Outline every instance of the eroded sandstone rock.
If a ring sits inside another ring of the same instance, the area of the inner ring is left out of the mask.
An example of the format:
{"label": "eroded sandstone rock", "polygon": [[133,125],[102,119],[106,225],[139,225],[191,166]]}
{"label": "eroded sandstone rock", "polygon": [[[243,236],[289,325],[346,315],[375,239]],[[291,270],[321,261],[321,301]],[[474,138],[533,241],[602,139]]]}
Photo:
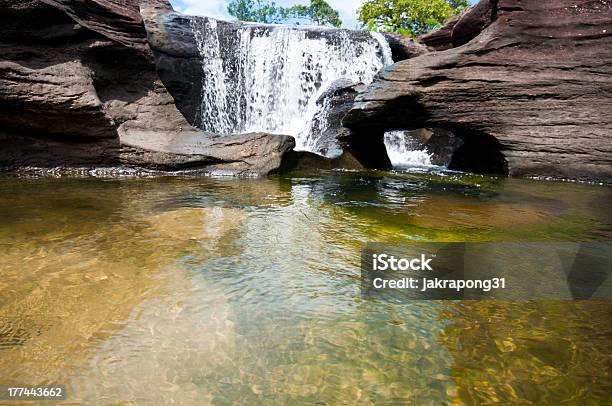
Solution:
{"label": "eroded sandstone rock", "polygon": [[393,61],[397,62],[422,55],[431,51],[425,44],[417,40],[402,35],[391,33],[385,33],[384,36],[390,47],[392,53]]}
{"label": "eroded sandstone rock", "polygon": [[[498,154],[496,166],[507,170],[511,175],[536,175],[608,180],[612,179],[612,78],[612,2],[580,0],[500,0],[483,2],[437,33],[428,36],[428,45],[433,46],[431,38],[438,38],[440,49],[445,47],[441,38],[450,35],[452,43],[454,29],[477,22],[486,28],[464,45],[442,51],[429,53],[395,64],[382,73],[366,92],[358,96],[356,104],[343,121],[352,131],[352,143],[357,147],[379,146],[383,132],[390,129],[445,128],[464,140],[464,164],[457,169],[487,171],[493,167],[478,161]],[[464,26],[461,36],[454,35],[456,41],[463,42],[472,35]],[[494,20],[487,26],[487,17]]]}
{"label": "eroded sandstone rock", "polygon": [[108,165],[124,165],[167,170],[191,168],[218,170],[244,175],[262,175],[279,168],[283,154],[294,147],[294,140],[286,135],[247,134],[221,137],[193,128],[175,106],[175,101],[158,76],[140,10],[148,11],[147,17],[161,7],[170,7],[166,0],[135,1],[101,0],[94,2],[86,1],[48,0],[17,2],[1,0],[0,24],[3,28],[0,32],[0,167],[11,170],[33,165],[42,168]]}

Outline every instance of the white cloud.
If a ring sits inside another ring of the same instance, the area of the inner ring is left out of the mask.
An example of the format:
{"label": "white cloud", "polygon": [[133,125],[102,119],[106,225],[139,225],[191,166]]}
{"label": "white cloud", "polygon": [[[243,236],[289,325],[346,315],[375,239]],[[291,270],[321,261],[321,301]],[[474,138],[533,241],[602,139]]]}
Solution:
{"label": "white cloud", "polygon": [[[232,19],[227,12],[227,6],[228,0],[170,0],[176,10],[189,15],[198,15],[224,19]],[[327,0],[330,5],[339,12],[341,20],[343,21],[343,27],[350,28],[355,28],[357,24],[357,11],[363,2],[363,0]],[[289,6],[297,4],[308,4],[310,0],[276,0],[277,4],[284,6]]]}
{"label": "white cloud", "polygon": [[355,28],[358,23],[357,18],[357,11],[364,1],[346,0],[328,0],[328,3],[335,9],[339,11],[341,19],[343,22],[343,26],[350,28]]}

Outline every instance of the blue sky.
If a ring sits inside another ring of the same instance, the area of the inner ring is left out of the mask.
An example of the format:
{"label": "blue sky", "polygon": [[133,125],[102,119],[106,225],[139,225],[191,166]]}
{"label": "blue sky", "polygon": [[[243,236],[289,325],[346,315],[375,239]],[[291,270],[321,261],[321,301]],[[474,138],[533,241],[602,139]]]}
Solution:
{"label": "blue sky", "polygon": [[[194,15],[199,15],[223,19],[231,19],[227,12],[227,6],[228,0],[170,0],[175,9],[185,14]],[[343,26],[349,28],[356,28],[358,24],[356,18],[357,14],[357,10],[363,2],[363,0],[326,0],[330,5],[339,11],[341,20],[343,21]],[[288,6],[298,4],[308,4],[309,0],[276,0],[277,5]],[[471,3],[475,3],[477,0],[470,0]]]}

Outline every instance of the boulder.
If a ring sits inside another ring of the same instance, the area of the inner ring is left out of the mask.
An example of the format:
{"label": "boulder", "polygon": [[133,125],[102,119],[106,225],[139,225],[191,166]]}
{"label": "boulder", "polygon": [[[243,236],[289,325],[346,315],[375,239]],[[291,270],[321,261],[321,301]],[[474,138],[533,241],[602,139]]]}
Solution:
{"label": "boulder", "polygon": [[471,7],[459,16],[451,31],[451,40],[452,48],[466,44],[478,35],[496,19],[497,14],[497,4],[499,0],[482,0],[475,5]]}
{"label": "boulder", "polygon": [[340,140],[348,135],[348,130],[341,125],[341,120],[353,106],[354,100],[359,92],[365,90],[365,85],[358,83],[356,84],[346,79],[341,79],[331,84],[329,88],[318,98],[317,103],[320,107],[319,112],[313,117],[312,126],[312,133],[321,134],[311,146],[312,151],[323,156],[332,158],[340,156],[344,152]]}
{"label": "boulder", "polygon": [[438,128],[423,128],[418,130],[405,131],[404,135],[414,147],[413,149],[424,150],[431,156],[431,164],[435,165],[448,167],[452,169],[456,165],[454,161],[460,156],[460,149],[464,142],[450,131]]}
{"label": "boulder", "polygon": [[197,17],[183,15],[175,12],[165,1],[149,0],[142,2],[141,11],[147,30],[147,37],[154,56],[156,68],[161,80],[174,98],[178,109],[192,125],[197,125],[201,97],[203,74],[202,59],[193,27],[194,21]]}
{"label": "boulder", "polygon": [[458,16],[445,23],[445,25],[438,29],[423,35],[418,38],[418,42],[423,44],[426,46],[439,51],[452,48],[453,47],[452,38],[452,32],[454,27],[457,23],[460,17]]}
{"label": "boulder", "polygon": [[[220,137],[192,127],[176,107],[174,100],[157,73],[138,2],[134,0],[61,1],[57,0],[24,1],[0,0],[2,29],[0,37],[0,167],[11,170],[31,166],[42,168],[121,165],[167,170],[201,169],[248,175],[262,175],[279,168],[284,153],[292,149],[295,143],[292,137],[279,135],[247,134]],[[158,9],[170,10],[170,5],[164,0],[140,1],[140,8],[150,13]]]}
{"label": "boulder", "polygon": [[[456,29],[474,21],[485,28],[465,44],[442,51],[433,52],[400,62],[385,70],[366,92],[359,95],[354,106],[342,122],[351,130],[350,143],[360,150],[357,154],[377,151],[385,131],[397,129],[440,128],[448,130],[463,140],[456,168],[484,172],[508,173],[512,175],[547,176],[607,180],[612,179],[612,92],[612,3],[608,1],[568,0],[501,0],[481,3],[468,11],[477,14],[460,16],[453,24]],[[455,34],[455,41],[462,42],[474,35],[462,27],[461,35]],[[482,4],[492,7],[487,13]],[[446,35],[450,28],[445,27],[441,30]]]}
{"label": "boulder", "polygon": [[365,170],[366,168],[349,152],[345,151],[339,156],[332,158],[325,157],[308,151],[291,151],[284,155],[281,165],[278,172],[282,173],[297,172],[311,172],[319,170],[331,170],[335,169],[354,170]]}

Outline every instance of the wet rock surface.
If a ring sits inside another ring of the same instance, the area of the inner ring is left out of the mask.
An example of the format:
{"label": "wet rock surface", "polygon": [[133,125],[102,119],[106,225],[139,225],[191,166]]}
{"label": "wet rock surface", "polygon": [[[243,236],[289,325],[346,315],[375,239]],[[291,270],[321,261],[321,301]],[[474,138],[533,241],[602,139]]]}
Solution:
{"label": "wet rock surface", "polygon": [[284,155],[279,171],[281,173],[309,172],[320,169],[329,170],[335,169],[358,170],[362,170],[367,169],[349,152],[345,151],[339,156],[334,158],[330,158],[306,151],[291,151]]}
{"label": "wet rock surface", "polygon": [[360,83],[355,84],[348,80],[339,80],[333,83],[327,91],[318,98],[317,105],[321,107],[318,114],[313,118],[313,132],[320,132],[320,135],[312,147],[315,153],[328,157],[339,157],[344,151],[339,140],[349,135],[349,130],[341,125],[342,118],[350,111],[359,92],[365,91],[366,86]]}

